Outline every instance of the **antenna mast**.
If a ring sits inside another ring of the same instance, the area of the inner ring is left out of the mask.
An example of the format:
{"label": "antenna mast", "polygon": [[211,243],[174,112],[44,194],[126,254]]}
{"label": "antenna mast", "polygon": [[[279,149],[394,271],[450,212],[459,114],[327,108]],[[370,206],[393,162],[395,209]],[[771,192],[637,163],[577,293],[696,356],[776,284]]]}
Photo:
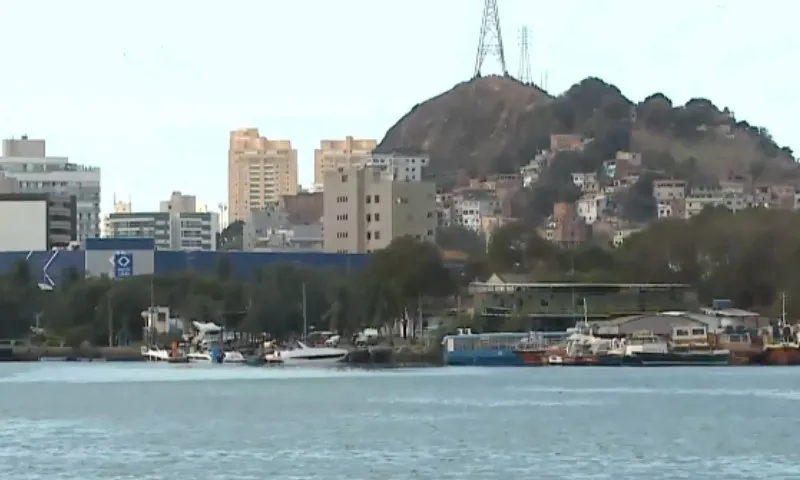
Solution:
{"label": "antenna mast", "polygon": [[482,66],[487,54],[491,53],[496,56],[501,65],[502,71],[504,76],[508,76],[508,72],[506,64],[499,18],[499,13],[497,5],[497,0],[485,0],[478,47],[476,57],[474,72],[475,77],[480,75]]}
{"label": "antenna mast", "polygon": [[518,78],[522,83],[529,85],[533,83],[531,70],[531,66],[529,48],[529,31],[527,26],[522,26],[519,33],[520,35],[519,41],[520,51]]}

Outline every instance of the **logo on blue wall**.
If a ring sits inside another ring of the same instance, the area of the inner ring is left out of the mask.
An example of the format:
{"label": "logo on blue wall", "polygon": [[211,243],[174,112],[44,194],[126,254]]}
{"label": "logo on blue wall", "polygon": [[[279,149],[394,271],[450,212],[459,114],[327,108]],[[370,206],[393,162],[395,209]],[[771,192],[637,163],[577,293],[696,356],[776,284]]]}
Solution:
{"label": "logo on blue wall", "polygon": [[125,277],[130,277],[134,275],[133,266],[133,254],[126,252],[116,252],[110,259],[113,265],[114,271],[114,277],[118,278]]}

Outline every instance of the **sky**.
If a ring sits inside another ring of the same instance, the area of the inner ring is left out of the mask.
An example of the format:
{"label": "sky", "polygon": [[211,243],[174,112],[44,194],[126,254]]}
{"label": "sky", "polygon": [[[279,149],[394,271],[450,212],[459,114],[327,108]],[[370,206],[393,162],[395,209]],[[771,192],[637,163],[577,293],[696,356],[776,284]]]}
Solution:
{"label": "sky", "polygon": [[[134,210],[152,210],[175,189],[193,195],[213,209],[227,198],[227,150],[230,130],[256,126],[266,138],[290,138],[298,152],[301,184],[313,182],[313,151],[323,138],[361,137],[381,139],[390,126],[416,104],[472,76],[484,0],[313,0],[141,1],[129,3],[89,0],[6,0],[0,8],[0,137],[46,138],[48,155],[69,157],[72,162],[102,167],[103,213],[110,212],[113,200],[132,200]],[[548,91],[559,94],[585,77],[597,76],[619,87],[631,100],[637,101],[661,91],[678,103],[700,96],[732,109],[738,118],[769,128],[778,143],[800,151],[796,114],[800,109],[798,59],[800,36],[794,24],[800,5],[780,0],[760,0],[643,2],[632,0],[498,0],[508,71],[515,76],[519,70],[519,27],[529,26],[531,74],[538,83],[546,74]],[[500,73],[498,62],[489,56],[482,73]]]}

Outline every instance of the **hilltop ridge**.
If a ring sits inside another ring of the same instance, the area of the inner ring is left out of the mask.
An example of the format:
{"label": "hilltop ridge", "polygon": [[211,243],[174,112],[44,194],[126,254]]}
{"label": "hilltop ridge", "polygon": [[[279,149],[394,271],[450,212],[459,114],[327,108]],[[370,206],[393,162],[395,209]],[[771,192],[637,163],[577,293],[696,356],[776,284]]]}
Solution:
{"label": "hilltop ridge", "polygon": [[767,130],[736,119],[728,108],[718,108],[710,100],[698,98],[677,106],[665,95],[656,93],[637,103],[626,98],[618,88],[594,77],[585,78],[560,95],[554,97],[536,86],[524,84],[510,77],[488,76],[471,79],[415,106],[389,129],[377,149],[378,153],[390,151],[425,153],[431,156],[430,171],[438,175],[462,172],[471,177],[516,172],[540,151],[549,149],[551,134],[579,134],[596,142],[596,153],[610,159],[617,150],[641,152],[645,157],[669,157],[676,165],[691,161],[706,178],[722,179],[730,175],[752,177],[767,180],[800,182],[800,171],[790,149],[777,145]]}

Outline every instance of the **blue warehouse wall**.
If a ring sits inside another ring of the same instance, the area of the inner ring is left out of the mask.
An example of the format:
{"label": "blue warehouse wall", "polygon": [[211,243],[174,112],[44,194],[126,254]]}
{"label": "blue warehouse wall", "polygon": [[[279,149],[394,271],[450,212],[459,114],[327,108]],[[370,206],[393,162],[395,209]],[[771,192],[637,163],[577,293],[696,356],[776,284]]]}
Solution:
{"label": "blue warehouse wall", "polygon": [[368,259],[367,254],[348,254],[305,252],[245,252],[163,251],[148,249],[146,244],[135,244],[107,242],[88,245],[89,250],[67,251],[0,252],[0,275],[10,272],[18,261],[27,261],[37,282],[55,286],[59,284],[66,270],[75,269],[80,275],[95,274],[111,274],[113,269],[111,259],[115,251],[129,251],[134,257],[133,271],[135,275],[150,274],[171,274],[189,270],[210,273],[215,272],[220,258],[227,256],[236,276],[244,280],[253,278],[256,271],[269,264],[289,263],[321,268],[334,268],[356,271],[366,266]]}
{"label": "blue warehouse wall", "polygon": [[155,274],[168,274],[191,270],[209,273],[215,272],[220,258],[227,256],[230,260],[233,271],[238,278],[251,280],[256,272],[268,264],[289,263],[322,268],[326,267],[357,270],[363,268],[367,263],[367,254],[348,254],[305,252],[216,252],[196,251],[192,252],[176,251],[155,251]]}
{"label": "blue warehouse wall", "polygon": [[26,261],[30,266],[32,274],[39,283],[55,286],[59,284],[66,270],[75,269],[80,275],[85,275],[85,251],[34,251],[32,252],[0,252],[0,274],[10,272],[18,261]]}

